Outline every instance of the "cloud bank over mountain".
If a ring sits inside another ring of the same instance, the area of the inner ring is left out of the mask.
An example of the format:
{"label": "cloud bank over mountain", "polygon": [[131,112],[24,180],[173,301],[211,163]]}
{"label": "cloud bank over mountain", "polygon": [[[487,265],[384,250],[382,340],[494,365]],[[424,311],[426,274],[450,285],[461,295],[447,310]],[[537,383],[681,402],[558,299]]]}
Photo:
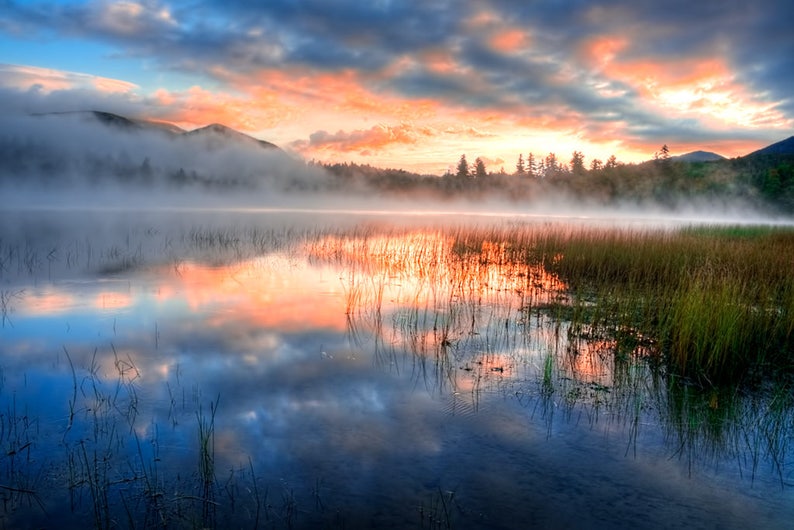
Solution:
{"label": "cloud bank over mountain", "polygon": [[134,120],[106,112],[86,111],[79,112],[26,115],[19,114],[0,117],[0,181],[4,188],[44,194],[48,189],[88,196],[114,190],[151,194],[153,199],[158,193],[201,193],[206,196],[227,194],[254,195],[265,201],[269,195],[295,191],[309,192],[318,187],[325,177],[323,172],[309,168],[301,161],[292,158],[276,146],[217,124],[187,132],[169,124]]}

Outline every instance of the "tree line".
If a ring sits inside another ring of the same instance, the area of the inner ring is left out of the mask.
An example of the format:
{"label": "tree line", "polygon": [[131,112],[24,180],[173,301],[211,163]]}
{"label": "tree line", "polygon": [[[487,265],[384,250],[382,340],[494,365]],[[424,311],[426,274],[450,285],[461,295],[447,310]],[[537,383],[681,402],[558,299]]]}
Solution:
{"label": "tree line", "polygon": [[311,163],[325,169],[332,177],[332,188],[369,193],[373,191],[399,195],[422,193],[440,198],[497,196],[516,201],[540,201],[560,196],[606,206],[631,201],[638,203],[652,202],[664,205],[675,205],[681,200],[702,198],[719,201],[737,199],[766,208],[770,207],[783,213],[794,214],[794,154],[756,156],[700,162],[681,161],[670,156],[670,149],[664,144],[649,161],[638,163],[622,163],[613,154],[605,161],[596,158],[587,162],[582,151],[574,151],[568,160],[563,160],[552,152],[542,157],[531,153],[519,154],[514,170],[509,173],[502,167],[497,171],[490,171],[482,157],[477,157],[472,164],[464,153],[443,176],[418,174],[398,169],[386,169],[352,163],[334,164]]}
{"label": "tree line", "polygon": [[[512,175],[517,177],[550,178],[566,174],[583,175],[589,171],[594,172],[606,169],[615,169],[621,164],[613,154],[605,162],[596,158],[591,161],[588,169],[585,165],[585,157],[581,151],[574,151],[569,162],[562,162],[555,153],[551,152],[544,157],[540,157],[529,151],[526,158],[520,153]],[[444,176],[448,178],[454,176],[458,178],[484,178],[493,174],[488,172],[484,160],[479,156],[471,166],[464,153],[458,161],[455,173],[448,171]],[[498,174],[503,175],[507,174],[502,166]],[[668,149],[665,145],[662,149]]]}

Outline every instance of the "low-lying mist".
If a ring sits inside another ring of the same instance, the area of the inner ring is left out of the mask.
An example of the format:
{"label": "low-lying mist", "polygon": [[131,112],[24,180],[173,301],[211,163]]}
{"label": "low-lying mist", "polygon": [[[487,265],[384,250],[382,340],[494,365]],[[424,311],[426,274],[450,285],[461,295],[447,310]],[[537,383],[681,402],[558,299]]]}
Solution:
{"label": "low-lying mist", "polygon": [[304,163],[275,147],[222,127],[210,127],[187,133],[169,125],[134,121],[121,117],[92,112],[29,115],[8,115],[0,118],[0,187],[3,210],[37,209],[154,210],[260,210],[369,215],[392,219],[402,217],[481,222],[486,218],[543,219],[576,219],[588,222],[760,223],[791,224],[791,217],[766,211],[751,201],[715,198],[677,199],[662,205],[652,201],[629,200],[608,203],[571,197],[562,192],[550,192],[534,198],[510,198],[510,190],[499,189],[473,194],[446,192],[442,187],[426,192],[415,187],[405,190],[379,190],[358,182],[340,179],[320,167]]}

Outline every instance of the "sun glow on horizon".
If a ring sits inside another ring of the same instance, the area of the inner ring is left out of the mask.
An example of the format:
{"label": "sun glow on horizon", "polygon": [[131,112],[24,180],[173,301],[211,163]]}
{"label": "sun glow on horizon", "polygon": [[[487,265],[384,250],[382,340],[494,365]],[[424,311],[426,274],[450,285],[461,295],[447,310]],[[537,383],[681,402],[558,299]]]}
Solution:
{"label": "sun glow on horizon", "polygon": [[[53,8],[48,16],[11,18],[0,34],[0,46],[9,53],[0,69],[0,89],[11,91],[10,105],[39,112],[94,109],[175,124],[189,130],[217,122],[273,143],[308,160],[360,163],[440,175],[462,155],[494,161],[491,171],[513,171],[518,156],[555,154],[563,161],[579,150],[590,160],[615,156],[623,163],[648,160],[661,144],[696,149],[708,148],[726,156],[739,156],[790,135],[794,125],[788,95],[747,75],[766,68],[763,81],[770,81],[769,68],[777,63],[747,63],[739,48],[711,27],[685,34],[694,41],[689,49],[681,33],[686,24],[673,25],[651,17],[642,6],[619,11],[615,6],[573,10],[565,16],[545,5],[527,7],[527,12],[510,12],[497,6],[462,5],[460,11],[441,13],[423,4],[396,10],[388,3],[375,9],[347,6],[357,17],[324,18],[321,14],[286,11],[277,5],[252,6],[228,13],[206,4],[196,12],[177,3],[167,5],[129,1]],[[70,70],[57,51],[38,62],[18,45],[19,36],[28,32],[33,40],[52,34],[86,55],[84,74]],[[729,12],[714,14],[727,28],[736,23]],[[74,25],[79,23],[85,46],[77,46]],[[386,26],[379,17],[387,12],[399,18]],[[743,25],[732,35],[747,39]],[[391,34],[388,28],[403,22],[399,33]]]}

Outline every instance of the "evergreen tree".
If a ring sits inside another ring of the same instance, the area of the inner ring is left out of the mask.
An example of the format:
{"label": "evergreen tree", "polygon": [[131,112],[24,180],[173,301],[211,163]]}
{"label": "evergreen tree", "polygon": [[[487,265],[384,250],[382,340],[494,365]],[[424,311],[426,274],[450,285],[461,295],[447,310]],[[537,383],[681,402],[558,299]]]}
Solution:
{"label": "evergreen tree", "polygon": [[475,162],[475,178],[481,179],[487,176],[486,166],[483,160],[479,156]]}
{"label": "evergreen tree", "polygon": [[465,153],[461,157],[457,166],[457,172],[456,174],[458,178],[463,179],[468,178],[470,175],[469,165],[466,159]]}
{"label": "evergreen tree", "polygon": [[670,159],[669,148],[665,143],[658,152],[654,153],[654,160],[658,162],[665,162]]}
{"label": "evergreen tree", "polygon": [[519,154],[518,161],[516,165],[516,171],[517,175],[521,176],[525,174],[525,166],[522,154]]}
{"label": "evergreen tree", "polygon": [[537,172],[538,168],[537,167],[537,163],[534,156],[532,152],[529,152],[527,158],[527,171],[530,177],[536,177],[538,173]]}
{"label": "evergreen tree", "polygon": [[570,162],[571,172],[575,175],[581,175],[585,173],[584,156],[580,151],[574,151]]}
{"label": "evergreen tree", "polygon": [[559,167],[555,153],[551,152],[546,156],[545,161],[545,175],[548,177],[553,176],[559,171]]}

